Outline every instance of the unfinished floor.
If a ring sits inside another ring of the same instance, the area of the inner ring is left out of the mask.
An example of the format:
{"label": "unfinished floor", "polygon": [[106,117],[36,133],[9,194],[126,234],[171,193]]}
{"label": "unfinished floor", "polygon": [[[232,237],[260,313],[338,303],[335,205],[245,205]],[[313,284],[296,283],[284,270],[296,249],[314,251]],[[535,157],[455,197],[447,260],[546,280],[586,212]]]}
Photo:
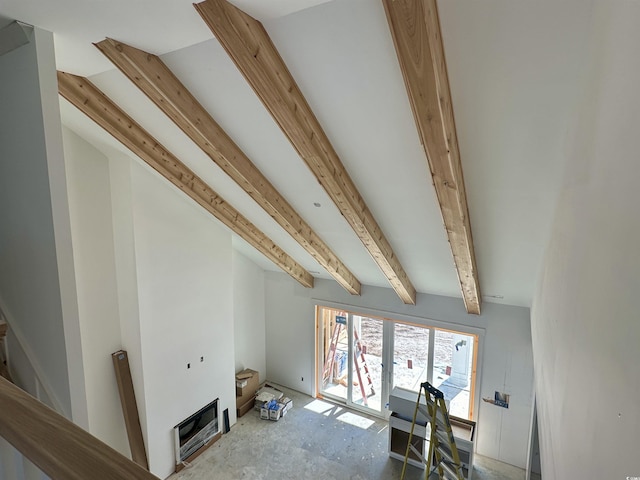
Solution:
{"label": "unfinished floor", "polygon": [[[306,480],[385,480],[400,479],[402,462],[389,458],[387,451],[388,443],[388,426],[386,421],[367,416],[284,388],[286,395],[293,399],[294,406],[285,417],[276,422],[259,419],[259,412],[252,411],[241,417],[231,430],[183,471],[170,477],[171,480],[281,480],[285,479]],[[488,458],[477,455],[472,478],[476,480],[523,480],[525,475],[523,470]],[[409,465],[405,479],[410,480],[424,479],[424,472]]]}

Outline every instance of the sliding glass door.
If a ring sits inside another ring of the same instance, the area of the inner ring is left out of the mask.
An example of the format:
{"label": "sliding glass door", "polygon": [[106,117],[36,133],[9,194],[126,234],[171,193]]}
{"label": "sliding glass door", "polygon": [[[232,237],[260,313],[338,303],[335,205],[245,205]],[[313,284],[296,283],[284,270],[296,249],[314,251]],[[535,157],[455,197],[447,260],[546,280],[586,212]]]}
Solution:
{"label": "sliding glass door", "polygon": [[462,418],[470,418],[472,405],[472,387],[474,383],[473,367],[475,339],[474,335],[467,335],[455,332],[435,329],[434,334],[435,339],[434,346],[434,360],[431,383],[444,393],[445,397],[449,402],[449,413]]}
{"label": "sliding glass door", "polygon": [[473,419],[475,372],[478,336],[470,334],[394,320],[377,318],[326,307],[317,307],[318,347],[318,391],[320,395],[377,415],[384,415],[389,393],[395,386],[417,392],[421,383],[428,381],[443,392],[452,415],[468,419]]}
{"label": "sliding glass door", "polygon": [[318,328],[321,333],[321,342],[319,350],[321,375],[319,379],[319,390],[322,395],[335,398],[346,402],[349,397],[349,369],[350,365],[349,358],[349,333],[347,324],[348,317],[346,312],[320,307],[318,316],[320,320]]}
{"label": "sliding glass door", "polygon": [[382,392],[383,345],[384,325],[382,320],[356,315],[351,315],[353,330],[353,348],[352,377],[351,382],[352,386],[351,403],[363,406],[376,412],[382,412]]}
{"label": "sliding glass door", "polygon": [[377,414],[382,415],[383,399],[387,389],[383,392],[383,359],[385,354],[384,347],[384,321],[352,314],[339,310],[322,307],[319,310],[319,366],[318,385],[321,395],[341,401],[350,406]]}
{"label": "sliding glass door", "polygon": [[414,391],[418,391],[421,383],[428,380],[429,362],[429,340],[430,330],[425,327],[394,322],[393,339],[392,387],[399,387]]}

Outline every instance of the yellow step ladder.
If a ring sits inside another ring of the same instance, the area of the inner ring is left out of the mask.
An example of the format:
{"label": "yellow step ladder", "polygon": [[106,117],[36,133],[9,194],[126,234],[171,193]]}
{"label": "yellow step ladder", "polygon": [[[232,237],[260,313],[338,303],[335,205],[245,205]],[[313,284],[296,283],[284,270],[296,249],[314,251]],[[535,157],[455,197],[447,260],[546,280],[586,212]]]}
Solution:
{"label": "yellow step ladder", "polygon": [[424,390],[427,407],[427,415],[431,429],[428,454],[425,460],[427,465],[425,472],[425,479],[428,479],[430,474],[437,469],[440,479],[453,480],[464,480],[463,471],[451,426],[443,393],[427,382],[423,382],[420,386],[410,432],[401,476],[401,480],[404,480],[408,460],[410,453],[413,448],[412,439],[418,413],[421,408],[420,399]]}

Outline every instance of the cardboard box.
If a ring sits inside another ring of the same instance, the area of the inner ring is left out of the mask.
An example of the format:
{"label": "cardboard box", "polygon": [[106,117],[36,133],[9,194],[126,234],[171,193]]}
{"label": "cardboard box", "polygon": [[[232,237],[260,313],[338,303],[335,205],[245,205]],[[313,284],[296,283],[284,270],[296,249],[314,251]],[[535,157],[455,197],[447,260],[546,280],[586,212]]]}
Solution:
{"label": "cardboard box", "polygon": [[292,400],[287,397],[284,397],[277,401],[281,406],[282,404],[282,415],[280,416],[285,416],[288,411],[292,408],[293,404]]}
{"label": "cardboard box", "polygon": [[254,398],[252,398],[247,402],[241,406],[236,409],[237,417],[239,418],[246,414],[248,412],[253,409],[254,405]]}
{"label": "cardboard box", "polygon": [[[250,369],[246,369],[236,374],[236,408],[239,408],[247,403],[250,399],[254,397],[259,385],[259,372]],[[241,385],[245,386],[237,386],[239,381]],[[244,384],[245,380],[247,384]]]}
{"label": "cardboard box", "polygon": [[270,416],[270,411],[265,403],[263,405],[260,409],[260,418],[262,419],[269,420]]}
{"label": "cardboard box", "polygon": [[248,379],[254,376],[257,372],[253,370],[249,369],[244,369],[236,374],[236,379],[240,380],[247,379]]}
{"label": "cardboard box", "polygon": [[263,401],[269,401],[273,399],[277,400],[281,399],[284,395],[282,391],[270,385],[265,383],[264,385],[260,387],[256,393],[257,398]]}
{"label": "cardboard box", "polygon": [[282,416],[283,407],[280,403],[279,405],[278,403],[277,408],[269,410],[269,419],[272,421],[278,421]]}

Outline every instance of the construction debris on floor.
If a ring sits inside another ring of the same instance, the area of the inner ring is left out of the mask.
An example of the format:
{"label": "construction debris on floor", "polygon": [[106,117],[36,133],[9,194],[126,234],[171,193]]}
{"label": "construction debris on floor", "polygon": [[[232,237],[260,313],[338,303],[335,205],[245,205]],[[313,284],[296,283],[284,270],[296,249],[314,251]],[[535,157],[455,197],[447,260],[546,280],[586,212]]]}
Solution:
{"label": "construction debris on floor", "polygon": [[251,369],[245,369],[236,374],[236,408],[237,418],[241,417],[253,409],[259,412],[261,419],[276,421],[285,416],[287,412],[293,405],[292,399],[284,396],[282,391],[266,382],[259,387],[259,373]]}
{"label": "construction debris on floor", "polygon": [[255,409],[259,411],[261,419],[276,421],[285,416],[288,410],[294,405],[290,398],[284,396],[284,393],[271,385],[265,383],[257,392],[255,400]]}

